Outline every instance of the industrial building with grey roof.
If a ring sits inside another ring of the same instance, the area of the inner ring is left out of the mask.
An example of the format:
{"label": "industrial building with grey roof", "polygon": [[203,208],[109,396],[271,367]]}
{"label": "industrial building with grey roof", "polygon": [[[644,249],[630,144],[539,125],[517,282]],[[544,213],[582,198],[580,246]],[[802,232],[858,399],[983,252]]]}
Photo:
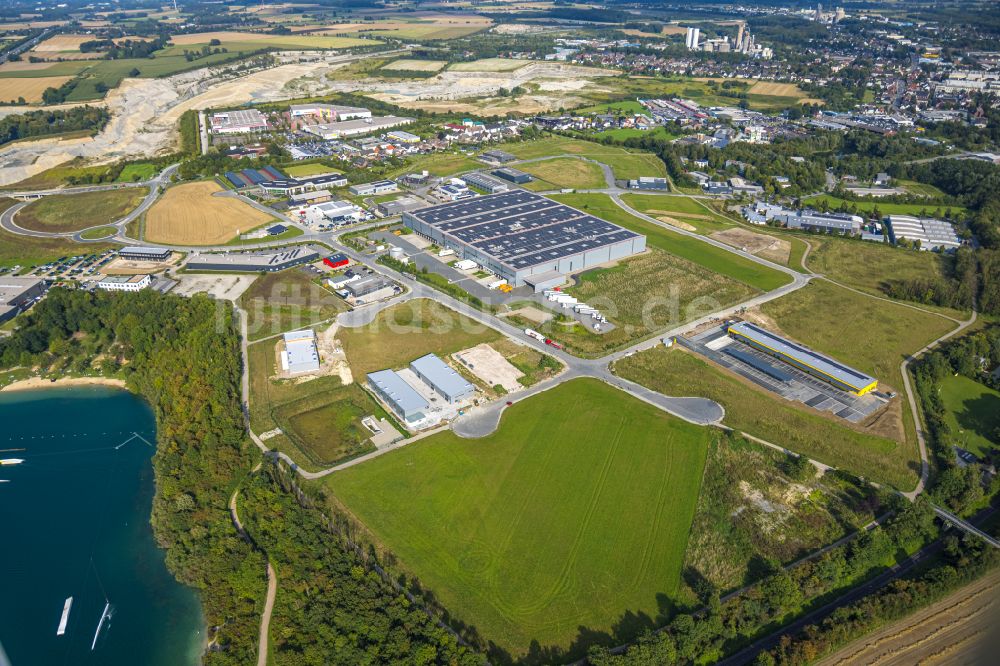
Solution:
{"label": "industrial building with grey roof", "polygon": [[750,322],[742,321],[728,325],[727,332],[736,339],[773,356],[811,375],[818,377],[842,390],[861,395],[868,393],[877,387],[877,379],[797,343],[784,338]]}
{"label": "industrial building with grey roof", "polygon": [[514,287],[530,284],[544,276],[548,280],[555,274],[568,275],[645,251],[646,237],[568,206],[524,190],[506,192],[453,202],[403,214],[402,220],[405,225],[443,247],[453,249],[460,259],[472,260],[487,270],[505,279]]}

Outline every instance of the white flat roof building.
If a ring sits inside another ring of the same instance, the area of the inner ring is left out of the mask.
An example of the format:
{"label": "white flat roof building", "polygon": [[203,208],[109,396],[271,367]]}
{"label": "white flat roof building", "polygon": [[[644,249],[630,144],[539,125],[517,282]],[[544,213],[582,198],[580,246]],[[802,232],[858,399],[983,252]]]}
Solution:
{"label": "white flat roof building", "polygon": [[298,331],[288,332],[283,335],[286,349],[282,354],[282,364],[284,369],[291,373],[313,372],[319,370],[320,362],[316,344],[315,333],[310,328]]}
{"label": "white flat roof building", "polygon": [[210,119],[211,132],[218,134],[234,134],[267,131],[267,123],[265,118],[257,109],[245,109],[221,112],[212,115]]}
{"label": "white flat roof building", "polygon": [[148,287],[151,283],[151,276],[147,274],[143,275],[119,276],[108,276],[104,278],[97,283],[97,287],[106,291],[114,291],[137,292]]}
{"label": "white flat roof building", "polygon": [[411,118],[393,116],[370,117],[327,123],[306,126],[301,129],[305,132],[315,135],[325,140],[330,140],[344,137],[355,136],[374,132],[411,123],[415,120]]}

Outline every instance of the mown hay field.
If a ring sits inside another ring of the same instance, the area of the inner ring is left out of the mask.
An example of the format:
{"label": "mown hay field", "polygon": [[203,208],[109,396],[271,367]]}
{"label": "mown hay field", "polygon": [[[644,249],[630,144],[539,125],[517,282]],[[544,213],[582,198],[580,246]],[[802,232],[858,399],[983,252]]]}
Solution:
{"label": "mown hay field", "polygon": [[699,492],[708,443],[716,432],[684,422],[603,383],[592,379],[575,379],[508,408],[496,433],[479,440],[463,440],[449,431],[437,434],[402,449],[327,477],[324,481],[338,503],[347,507],[454,616],[516,659],[538,642],[539,652],[560,663],[579,657],[596,632],[621,634],[622,641],[663,620],[678,592],[682,562]]}
{"label": "mown hay field", "polygon": [[42,102],[42,93],[48,88],[58,88],[74,77],[71,76],[52,76],[50,77],[24,78],[0,78],[0,100],[5,101],[9,100],[15,101],[23,97],[26,103]]}
{"label": "mown hay field", "polygon": [[223,190],[218,184],[210,181],[204,181],[179,185],[169,188],[146,214],[145,237],[147,241],[178,245],[214,245],[228,242],[241,232],[245,232],[275,219],[271,216],[237,199],[211,196]]}
{"label": "mown hay field", "polygon": [[605,187],[605,182],[603,172],[597,164],[576,158],[557,158],[555,159],[520,165],[520,169],[532,175],[541,181],[533,181],[531,189],[548,189],[554,186],[558,188],[571,188],[594,189]]}
{"label": "mown hay field", "polygon": [[782,83],[767,81],[756,81],[748,92],[749,94],[782,97],[789,97],[804,98],[808,95],[800,89],[796,84],[788,83]]}

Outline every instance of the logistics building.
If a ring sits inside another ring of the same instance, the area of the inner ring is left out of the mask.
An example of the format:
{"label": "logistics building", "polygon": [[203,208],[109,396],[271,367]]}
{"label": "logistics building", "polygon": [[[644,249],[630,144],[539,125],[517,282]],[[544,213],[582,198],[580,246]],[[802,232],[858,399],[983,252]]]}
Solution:
{"label": "logistics building", "polygon": [[302,193],[346,186],[348,181],[342,174],[328,174],[304,179],[280,179],[262,183],[258,185],[263,193],[274,196],[287,197]]}
{"label": "logistics building", "polygon": [[407,124],[412,123],[415,119],[405,117],[391,116],[371,117],[312,125],[306,125],[301,129],[305,132],[317,136],[324,140],[332,140],[352,136],[361,135]]}
{"label": "logistics building", "polygon": [[275,272],[299,265],[319,261],[322,257],[323,251],[313,246],[296,246],[294,247],[268,251],[218,254],[197,254],[190,257],[186,265],[187,269],[202,271],[252,272]]}
{"label": "logistics building", "polygon": [[403,213],[402,221],[407,226],[442,247],[455,250],[458,259],[470,259],[515,287],[530,284],[537,290],[565,282],[564,276],[645,251],[646,237],[531,192],[517,189],[512,191],[443,204],[418,211]]}
{"label": "logistics building", "polygon": [[282,369],[290,373],[314,372],[320,369],[320,362],[316,344],[315,333],[310,329],[284,333],[285,350],[281,354]]}
{"label": "logistics building", "polygon": [[878,388],[876,379],[808,348],[779,336],[749,322],[731,323],[727,329],[730,336],[739,341],[773,356],[794,367],[829,383],[837,388],[861,396]]}
{"label": "logistics building", "polygon": [[366,196],[379,195],[398,191],[398,186],[393,180],[381,180],[368,183],[356,184],[349,187],[350,194],[354,196]]}
{"label": "logistics building", "polygon": [[134,246],[135,247],[123,247],[118,252],[118,257],[125,260],[159,262],[166,261],[171,256],[171,250],[166,248]]}
{"label": "logistics building", "polygon": [[644,177],[628,181],[629,189],[658,190],[667,190],[668,187],[666,178],[658,177]]}
{"label": "logistics building", "polygon": [[210,119],[211,132],[217,134],[235,134],[267,131],[267,123],[265,118],[257,109],[247,109],[222,112],[213,114]]}
{"label": "logistics building", "polygon": [[507,184],[490,175],[478,172],[464,175],[460,178],[467,186],[478,188],[489,194],[508,191],[510,189]]}
{"label": "logistics building", "polygon": [[508,167],[502,167],[492,171],[492,175],[516,184],[525,184],[532,181],[532,176],[529,174],[514,168]]}
{"label": "logistics building", "polygon": [[397,199],[377,204],[376,209],[379,215],[383,217],[390,217],[400,215],[404,212],[416,210],[426,207],[429,205],[421,199],[414,197],[401,197]]}
{"label": "logistics building", "polygon": [[342,121],[369,118],[373,117],[371,111],[365,108],[321,103],[307,104],[291,105],[289,111],[292,118],[312,117],[319,118],[324,121]]}
{"label": "logistics building", "polygon": [[14,317],[34,300],[45,294],[48,283],[44,280],[36,278],[0,277],[0,322],[6,321]]}
{"label": "logistics building", "polygon": [[374,392],[390,409],[395,415],[403,420],[406,424],[411,425],[423,419],[430,406],[428,402],[411,386],[393,370],[383,370],[367,374],[368,385]]}
{"label": "logistics building", "polygon": [[428,354],[411,362],[410,367],[414,374],[435,391],[446,399],[450,404],[454,404],[473,395],[476,387],[466,380],[457,372],[434,354]]}

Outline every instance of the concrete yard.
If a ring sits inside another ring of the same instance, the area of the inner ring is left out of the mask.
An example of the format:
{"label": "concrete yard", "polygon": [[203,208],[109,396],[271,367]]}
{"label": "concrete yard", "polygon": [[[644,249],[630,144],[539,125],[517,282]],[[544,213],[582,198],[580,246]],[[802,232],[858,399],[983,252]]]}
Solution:
{"label": "concrete yard", "polygon": [[474,375],[490,387],[500,385],[508,392],[513,392],[523,388],[518,380],[525,375],[488,344],[484,344],[456,353],[452,356]]}
{"label": "concrete yard", "polygon": [[183,274],[178,276],[179,282],[173,293],[183,296],[190,296],[196,293],[203,292],[216,299],[235,301],[247,290],[256,278],[256,275],[216,275],[194,274]]}

